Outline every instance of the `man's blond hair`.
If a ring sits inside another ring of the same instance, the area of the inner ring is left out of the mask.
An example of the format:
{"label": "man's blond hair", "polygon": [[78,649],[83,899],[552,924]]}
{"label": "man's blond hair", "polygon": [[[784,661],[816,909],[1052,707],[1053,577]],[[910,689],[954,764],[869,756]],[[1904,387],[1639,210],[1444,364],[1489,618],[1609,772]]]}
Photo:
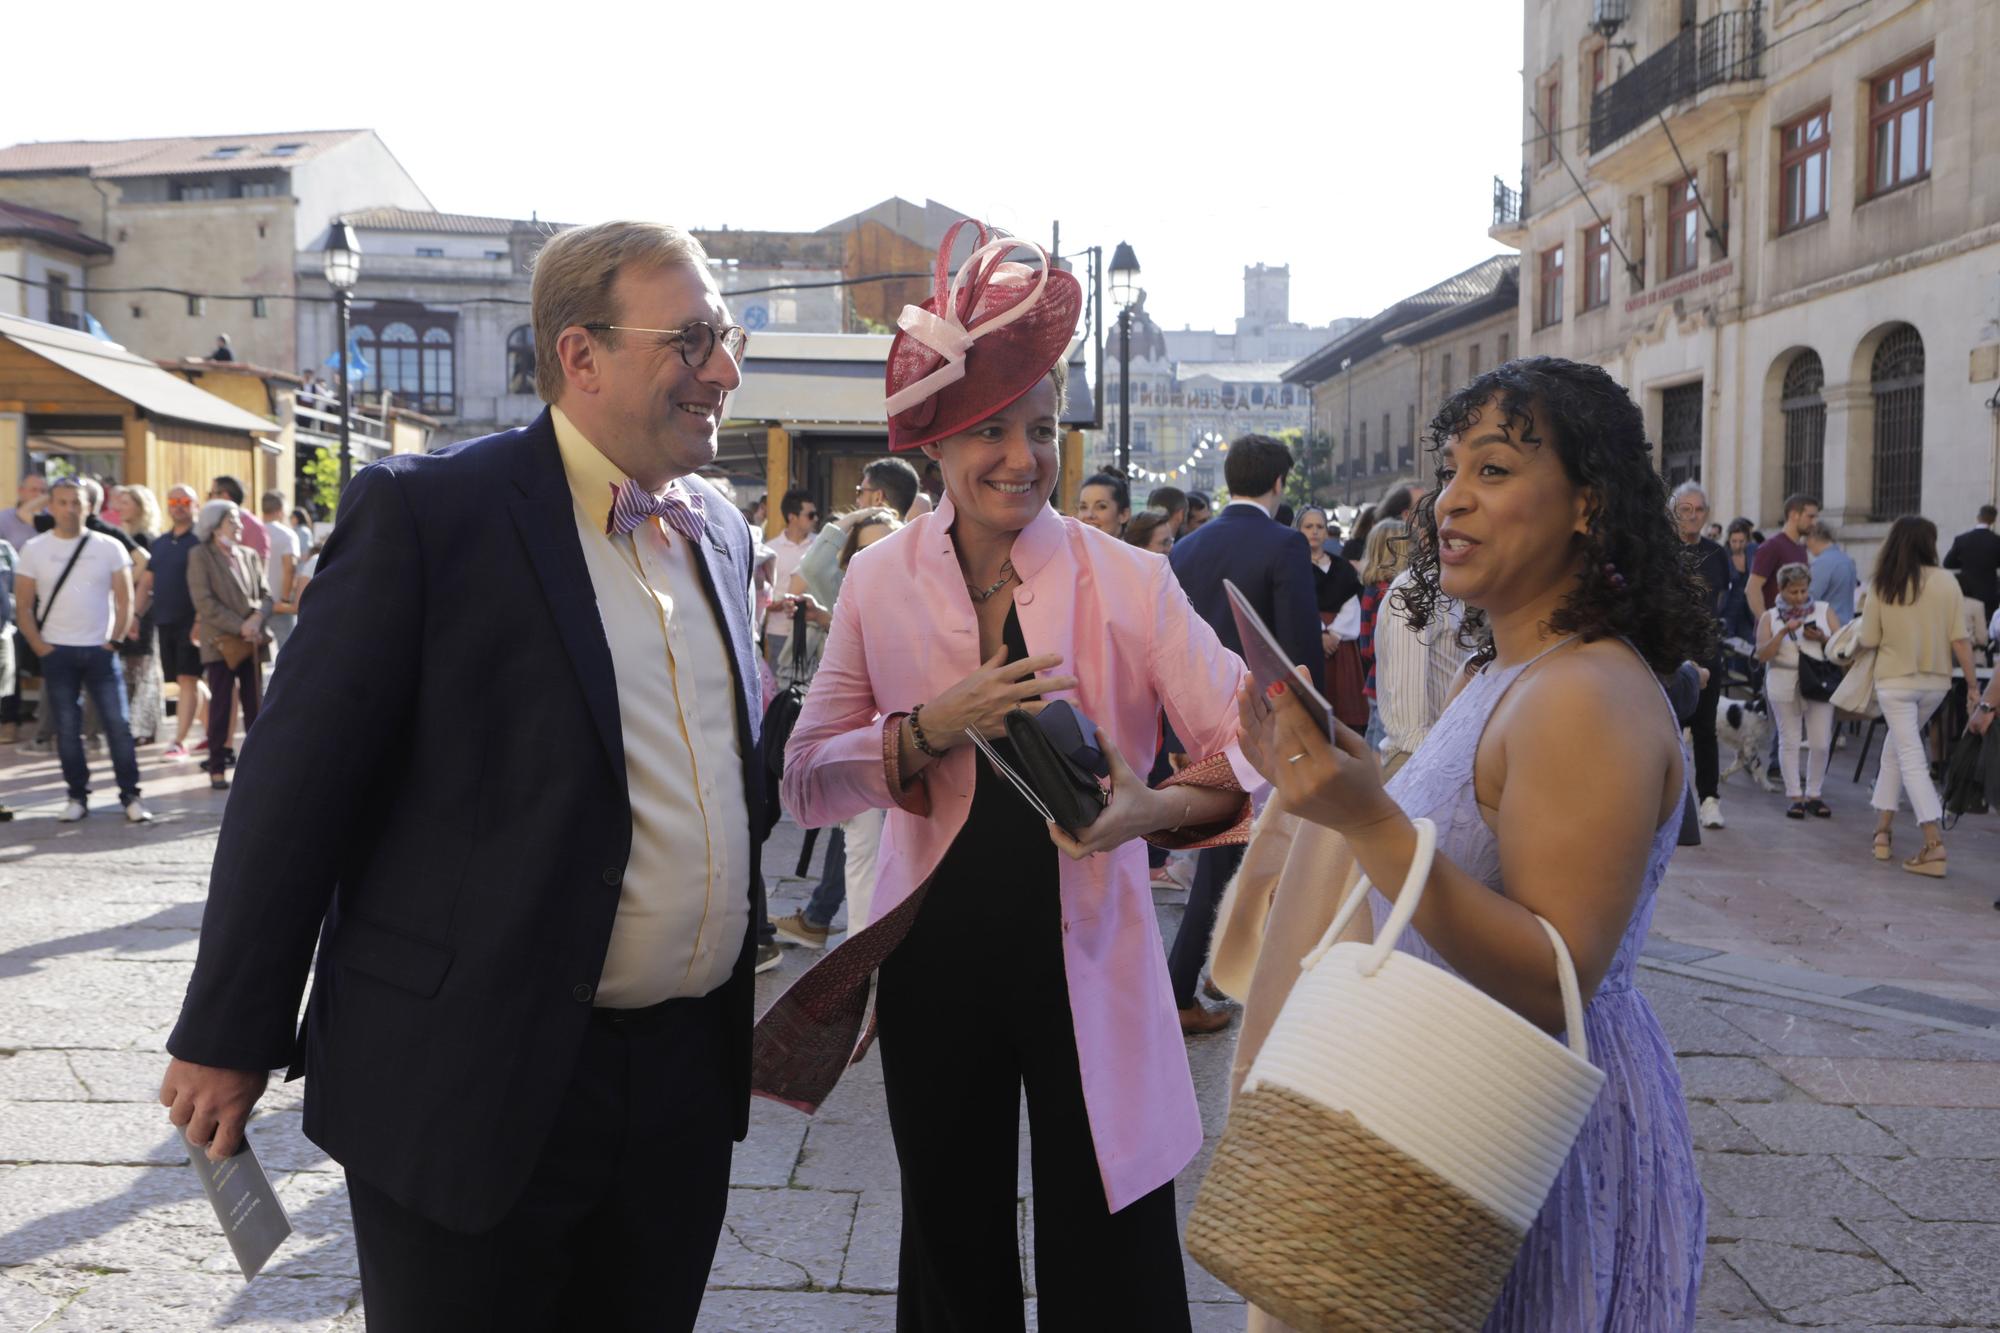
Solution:
{"label": "man's blond hair", "polygon": [[[620,322],[613,284],[624,268],[661,268],[683,263],[706,268],[709,258],[699,241],[689,232],[667,224],[630,221],[614,221],[560,231],[544,245],[534,261],[531,297],[536,358],[536,385],[539,396],[551,405],[561,397],[566,377],[556,348],[562,330],[574,326]],[[619,334],[605,331],[597,336],[609,346],[616,347]]]}

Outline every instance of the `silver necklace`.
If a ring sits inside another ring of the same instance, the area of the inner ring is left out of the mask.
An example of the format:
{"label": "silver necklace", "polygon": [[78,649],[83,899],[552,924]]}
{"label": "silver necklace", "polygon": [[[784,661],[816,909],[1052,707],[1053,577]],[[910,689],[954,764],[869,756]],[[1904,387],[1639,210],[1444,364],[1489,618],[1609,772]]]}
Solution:
{"label": "silver necklace", "polygon": [[988,601],[1016,576],[1011,560],[1003,561],[999,578],[983,590],[976,590],[968,583],[966,587],[973,600],[982,604]]}

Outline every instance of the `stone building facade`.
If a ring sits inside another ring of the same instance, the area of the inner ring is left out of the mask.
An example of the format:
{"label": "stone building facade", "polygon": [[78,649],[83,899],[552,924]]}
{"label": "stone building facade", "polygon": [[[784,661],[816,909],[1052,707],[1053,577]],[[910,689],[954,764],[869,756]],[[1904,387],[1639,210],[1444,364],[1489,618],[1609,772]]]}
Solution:
{"label": "stone building facade", "polygon": [[[1222,483],[1223,444],[1244,434],[1304,431],[1309,425],[1309,393],[1303,386],[1285,382],[1285,371],[1296,360],[1329,342],[1361,321],[1345,318],[1321,327],[1293,322],[1289,310],[1289,267],[1260,264],[1244,268],[1245,312],[1232,331],[1162,330],[1146,310],[1143,296],[1134,308],[1131,341],[1131,466],[1136,505],[1150,486],[1169,484],[1214,495]],[[1119,349],[1116,319],[1106,322],[1104,428],[1093,441],[1090,468],[1097,471],[1114,466],[1118,455]]]}
{"label": "stone building facade", "polygon": [[1326,503],[1357,506],[1374,501],[1395,485],[1427,481],[1429,473],[1422,437],[1441,399],[1470,379],[1513,356],[1518,290],[1518,258],[1510,254],[1497,256],[1397,302],[1287,369],[1284,381],[1310,393],[1311,438],[1316,444],[1309,458],[1313,493]]}
{"label": "stone building facade", "polygon": [[230,336],[236,358],[289,371],[301,365],[294,308],[300,252],[313,252],[315,265],[332,219],[343,212],[373,206],[429,209],[427,197],[372,130],[350,130],[80,142],[24,143],[0,149],[0,199],[74,219],[82,234],[111,249],[77,299],[116,341],[143,356],[166,359],[208,355],[222,333]]}
{"label": "stone building facade", "polygon": [[2000,488],[2000,159],[1987,142],[2000,118],[2000,8],[1986,0],[1780,0],[1775,5],[1719,0],[1531,0],[1526,9],[1525,207],[1505,186],[1497,189],[1493,235],[1522,251],[1518,347],[1602,363],[1634,392],[1668,478],[1701,477],[1719,514],[1776,523],[1788,492],[1813,492],[1863,564],[1897,514],[1922,511],[1952,533]]}

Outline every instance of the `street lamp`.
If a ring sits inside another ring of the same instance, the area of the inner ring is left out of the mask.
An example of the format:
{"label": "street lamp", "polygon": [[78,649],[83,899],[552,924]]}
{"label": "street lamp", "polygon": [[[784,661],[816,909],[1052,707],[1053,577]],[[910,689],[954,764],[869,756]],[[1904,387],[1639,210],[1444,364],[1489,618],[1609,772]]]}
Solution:
{"label": "street lamp", "polygon": [[1112,299],[1119,311],[1119,346],[1120,366],[1118,460],[1120,474],[1129,480],[1130,424],[1130,344],[1132,307],[1138,296],[1139,264],[1130,245],[1121,241],[1115,249],[1110,269]]}
{"label": "street lamp", "polygon": [[339,376],[340,487],[343,495],[351,476],[349,353],[349,324],[353,289],[360,277],[361,251],[353,229],[345,220],[337,220],[332,224],[323,252],[323,273],[335,294]]}
{"label": "street lamp", "polygon": [[[1352,358],[1343,358],[1341,368],[1344,373],[1346,385],[1346,424],[1343,437],[1342,450],[1343,455],[1348,454],[1352,446]],[[1352,458],[1344,458],[1346,470],[1346,501],[1351,505],[1353,498],[1353,483],[1356,464]]]}

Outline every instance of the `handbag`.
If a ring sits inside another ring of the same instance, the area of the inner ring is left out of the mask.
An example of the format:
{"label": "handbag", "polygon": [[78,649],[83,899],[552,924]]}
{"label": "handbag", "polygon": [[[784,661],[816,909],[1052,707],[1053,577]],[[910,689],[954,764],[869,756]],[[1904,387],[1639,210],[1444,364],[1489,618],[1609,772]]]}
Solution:
{"label": "handbag", "polygon": [[[780,781],[783,775],[785,751],[802,709],[811,678],[805,669],[807,616],[805,608],[801,606],[795,610],[789,647],[793,666],[793,682],[777,693],[765,711],[760,723],[758,747],[765,788],[764,826],[756,831],[760,843],[769,836],[782,816],[780,801]],[[811,840],[816,840],[817,829],[808,832],[807,857],[811,850]]]}
{"label": "handbag", "polygon": [[1880,706],[1874,691],[1875,648],[1862,646],[1860,636],[1861,619],[1857,618],[1843,625],[1829,640],[1824,649],[1827,659],[1845,667],[1844,675],[1828,697],[1838,712],[1868,718],[1880,717]]}
{"label": "handbag", "polygon": [[1811,656],[1801,651],[1798,658],[1797,670],[1799,691],[1802,698],[1809,701],[1823,702],[1832,700],[1846,673],[1841,667],[1823,658]]}
{"label": "handbag", "polygon": [[1345,638],[1329,657],[1326,666],[1329,701],[1336,717],[1342,724],[1355,731],[1366,731],[1370,715],[1365,689],[1366,671],[1357,641]]}
{"label": "handbag", "polygon": [[218,633],[215,637],[215,647],[220,654],[226,667],[231,671],[235,670],[258,651],[258,645],[242,635]]}
{"label": "handbag", "polygon": [[1003,722],[1022,772],[1004,775],[1023,780],[1054,823],[1073,833],[1091,825],[1108,804],[1095,772],[1104,762],[1096,743],[1096,729],[1066,701],[1054,701],[1036,715],[1022,709],[1010,710]]}
{"label": "handbag", "polygon": [[1566,1045],[1458,977],[1395,948],[1422,897],[1436,849],[1436,825],[1419,818],[1417,848],[1401,893],[1375,943],[1335,943],[1366,899],[1370,883],[1361,877],[1310,954],[1245,1081],[1189,1219],[1186,1248],[1198,1262],[1262,1309],[1298,1329],[1410,1333],[1481,1329],[1604,1081],[1604,1073],[1589,1062],[1580,992],[1569,952],[1554,926],[1537,918],[1553,944],[1567,1027]]}

